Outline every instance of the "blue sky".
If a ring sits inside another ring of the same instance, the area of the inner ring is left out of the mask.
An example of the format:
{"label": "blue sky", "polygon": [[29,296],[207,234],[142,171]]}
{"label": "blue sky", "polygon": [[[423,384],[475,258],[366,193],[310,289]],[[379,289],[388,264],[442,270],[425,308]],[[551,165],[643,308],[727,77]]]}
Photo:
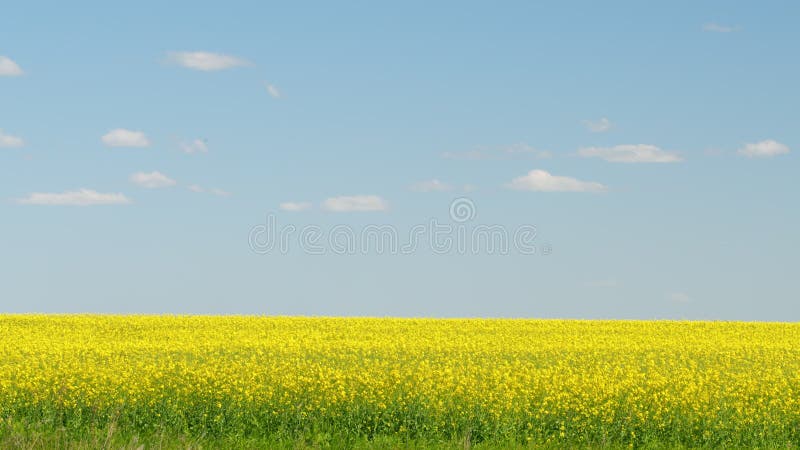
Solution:
{"label": "blue sky", "polygon": [[[75,312],[722,319],[727,320],[800,320],[800,289],[794,277],[798,264],[798,171],[800,72],[797,2],[503,2],[404,2],[389,6],[363,2],[293,5],[233,1],[211,6],[189,2],[79,2],[6,2],[0,18],[0,305],[4,312]],[[464,197],[476,208],[469,225],[536,226],[536,254],[437,254],[424,247],[410,254],[308,255],[299,249],[258,255],[247,243],[252,229],[272,213],[280,225],[363,228],[370,224],[389,225],[403,233],[434,218],[448,223],[451,201]]]}

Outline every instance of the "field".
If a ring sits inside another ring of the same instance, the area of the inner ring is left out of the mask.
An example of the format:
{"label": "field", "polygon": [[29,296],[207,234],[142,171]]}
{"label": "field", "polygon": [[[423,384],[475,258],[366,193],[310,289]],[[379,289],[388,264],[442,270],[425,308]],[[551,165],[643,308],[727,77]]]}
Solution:
{"label": "field", "polygon": [[654,321],[475,320],[174,316],[0,315],[0,446],[4,447],[288,447],[515,447],[519,446],[662,447],[704,446],[794,448],[800,443],[800,324]]}

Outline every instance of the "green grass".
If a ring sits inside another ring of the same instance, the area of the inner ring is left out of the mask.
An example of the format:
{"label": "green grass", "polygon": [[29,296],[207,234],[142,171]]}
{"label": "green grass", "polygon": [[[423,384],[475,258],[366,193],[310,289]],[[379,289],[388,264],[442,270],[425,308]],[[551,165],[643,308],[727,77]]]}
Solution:
{"label": "green grass", "polygon": [[[579,448],[604,449],[617,449],[630,448],[634,446],[617,442],[577,442],[563,441],[522,443],[516,440],[489,440],[475,443],[467,436],[452,439],[432,440],[400,436],[380,435],[369,438],[342,433],[301,430],[262,436],[222,435],[195,435],[179,433],[169,430],[140,433],[111,424],[95,427],[69,428],[40,422],[18,421],[6,418],[0,426],[0,449],[52,449],[56,450],[91,449],[129,449],[133,450],[164,449],[385,449],[513,449],[521,448],[544,449]],[[652,439],[638,444],[634,448],[651,449],[714,448],[719,446],[700,443],[670,443]],[[798,448],[797,442],[784,440],[763,441],[756,445],[725,445],[724,448],[759,448],[790,449]]]}

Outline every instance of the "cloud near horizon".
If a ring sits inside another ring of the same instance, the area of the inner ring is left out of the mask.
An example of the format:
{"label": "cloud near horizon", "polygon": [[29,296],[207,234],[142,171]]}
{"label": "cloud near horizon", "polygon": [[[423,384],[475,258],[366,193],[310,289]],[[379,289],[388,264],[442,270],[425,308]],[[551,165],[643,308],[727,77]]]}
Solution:
{"label": "cloud near horizon", "polygon": [[216,196],[223,197],[228,197],[232,195],[232,193],[218,188],[213,188],[207,189],[202,186],[196,184],[192,184],[186,187],[191,191],[197,193],[208,193]]}
{"label": "cloud near horizon", "polygon": [[187,154],[208,153],[208,146],[206,141],[202,139],[195,139],[188,141],[180,142],[179,147],[182,152]]}
{"label": "cloud near horizon", "polygon": [[441,157],[445,159],[462,160],[512,159],[516,158],[527,157],[537,159],[546,159],[551,157],[552,155],[549,151],[537,149],[525,143],[517,143],[506,147],[490,148],[481,148],[473,150],[452,152],[442,152]]}
{"label": "cloud near horizon", "polygon": [[730,33],[740,31],[740,28],[738,27],[723,25],[711,22],[712,23],[707,23],[703,25],[702,29],[707,32],[722,33]]}
{"label": "cloud near horizon", "polygon": [[354,196],[343,196],[328,198],[322,204],[322,209],[332,212],[360,212],[383,211],[388,210],[388,203],[382,197],[375,195],[358,195]]}
{"label": "cloud near horizon", "polygon": [[140,148],[149,147],[151,143],[143,131],[134,131],[122,128],[118,128],[110,131],[101,137],[101,141],[107,146],[112,147],[121,147]]}
{"label": "cloud near horizon", "polygon": [[411,190],[417,192],[445,192],[453,190],[453,186],[447,183],[441,181],[437,179],[430,180],[422,181],[412,184],[410,187]]}
{"label": "cloud near horizon", "polygon": [[274,85],[269,83],[265,83],[265,87],[267,91],[268,94],[272,97],[278,99],[282,97],[282,94],[278,88]]}
{"label": "cloud near horizon", "polygon": [[585,158],[599,158],[609,162],[622,163],[672,163],[684,161],[678,153],[666,151],[654,145],[644,144],[627,144],[610,147],[589,147],[579,149],[578,155]]}
{"label": "cloud near horizon", "polygon": [[772,157],[783,154],[787,154],[791,151],[788,146],[774,140],[765,140],[760,142],[744,144],[746,145],[737,151],[739,154],[746,157],[755,158]]}
{"label": "cloud near horizon", "polygon": [[172,63],[189,69],[203,71],[217,71],[240,67],[245,67],[253,64],[248,61],[234,56],[222,54],[200,51],[183,51],[181,52],[169,52],[167,55],[167,60]]}
{"label": "cloud near horizon", "polygon": [[612,122],[608,118],[604,117],[596,121],[590,120],[584,120],[583,123],[587,130],[596,133],[601,133],[609,131],[613,126]]}
{"label": "cloud near horizon", "polygon": [[510,189],[525,191],[548,192],[603,192],[607,190],[607,187],[600,183],[583,181],[570,177],[553,175],[546,171],[542,170],[531,170],[528,174],[515,178],[504,186]]}
{"label": "cloud near horizon", "polygon": [[293,212],[299,212],[309,210],[312,208],[312,204],[309,202],[284,202],[279,204],[279,209],[284,211]]}
{"label": "cloud near horizon", "polygon": [[24,72],[18,64],[14,61],[8,57],[0,55],[0,76],[20,76],[24,74]]}
{"label": "cloud near horizon", "polygon": [[24,141],[22,138],[4,133],[2,129],[0,129],[0,148],[18,148],[24,146]]}
{"label": "cloud near horizon", "polygon": [[17,203],[27,205],[69,206],[117,205],[121,205],[130,204],[131,202],[124,194],[118,193],[102,193],[89,189],[83,188],[75,191],[68,191],[60,193],[32,193],[25,197],[17,200]]}
{"label": "cloud near horizon", "polygon": [[149,189],[155,189],[175,186],[178,182],[157,171],[150,172],[152,173],[139,172],[135,173],[130,176],[130,181],[138,186]]}

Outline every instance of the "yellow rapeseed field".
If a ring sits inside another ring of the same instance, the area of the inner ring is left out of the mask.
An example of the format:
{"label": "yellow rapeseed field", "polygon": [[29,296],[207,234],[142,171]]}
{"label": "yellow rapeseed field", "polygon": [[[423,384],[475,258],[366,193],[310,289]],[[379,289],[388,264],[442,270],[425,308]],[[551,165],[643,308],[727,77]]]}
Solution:
{"label": "yellow rapeseed field", "polygon": [[800,324],[657,321],[589,321],[555,320],[312,318],[266,317],[46,315],[1,315],[0,320],[0,421],[39,424],[76,430],[110,424],[144,434],[166,430],[193,435],[291,436],[305,432],[370,438],[389,435],[405,439],[493,441],[524,443],[725,445],[796,444],[800,435]]}

